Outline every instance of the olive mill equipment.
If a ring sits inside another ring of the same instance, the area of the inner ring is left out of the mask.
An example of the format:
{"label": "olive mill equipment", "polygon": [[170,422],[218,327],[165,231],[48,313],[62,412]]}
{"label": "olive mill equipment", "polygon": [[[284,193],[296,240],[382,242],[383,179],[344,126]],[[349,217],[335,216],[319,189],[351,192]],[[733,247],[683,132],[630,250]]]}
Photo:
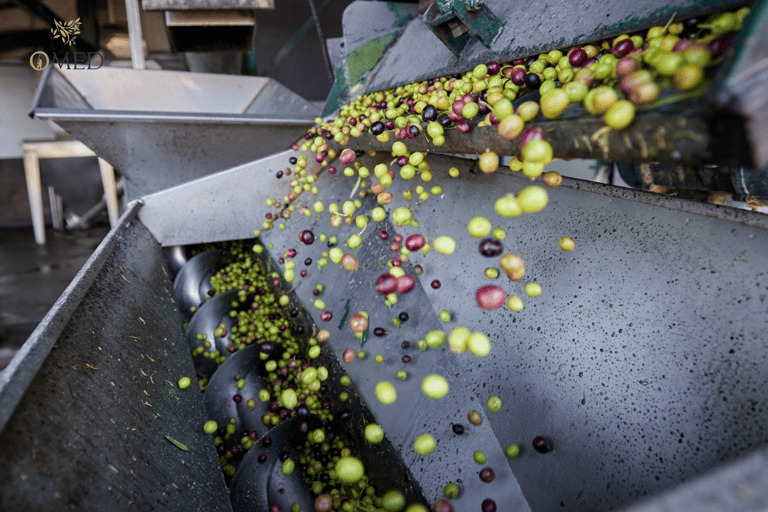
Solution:
{"label": "olive mill equipment", "polygon": [[[381,229],[407,236],[414,230],[395,226],[389,217],[365,228],[357,255],[361,266],[353,275],[332,264],[282,288],[300,311],[296,324],[332,330],[321,359],[331,371],[331,388],[345,372],[353,381],[351,400],[331,405],[350,414],[346,428],[374,481],[401,489],[412,500],[433,503],[447,482],[461,479],[462,493],[453,503],[457,511],[479,510],[481,500],[491,497],[506,510],[763,511],[768,503],[768,376],[768,307],[768,221],[763,214],[571,179],[549,192],[549,206],[537,214],[501,222],[509,234],[503,243],[526,259],[529,276],[545,290],[519,313],[480,310],[473,299],[479,276],[492,263],[479,255],[463,221],[477,214],[496,219],[492,206],[501,193],[521,189],[528,181],[510,173],[481,174],[475,160],[461,156],[495,141],[478,129],[467,139],[451,139],[429,160],[443,196],[417,207],[421,233],[452,236],[458,243],[453,256],[416,255],[404,267],[424,266],[415,288],[388,311],[372,284],[386,268],[387,243],[377,235]],[[275,466],[256,466],[246,457],[227,488],[212,441],[200,428],[207,418],[237,417],[238,429],[251,430],[259,411],[243,411],[230,400],[232,376],[252,369],[253,351],[246,348],[229,356],[213,375],[204,396],[176,388],[178,376],[212,372],[190,355],[189,334],[214,327],[226,311],[225,298],[206,301],[208,276],[226,263],[226,254],[207,252],[190,258],[190,246],[230,240],[250,240],[263,219],[266,198],[285,196],[286,182],[273,177],[299,152],[287,150],[133,200],[127,211],[0,377],[0,509],[260,510],[281,498],[278,487],[307,507],[307,493],[299,480],[281,477]],[[345,41],[336,90],[339,99],[355,93],[363,78],[369,91],[434,74],[464,70],[491,58],[512,58],[652,25],[669,16],[632,3],[610,4],[625,22],[608,25],[585,5],[591,25],[578,37],[563,20],[563,41],[515,38],[531,45],[520,49],[504,39],[511,14],[489,0],[484,6],[504,23],[488,49],[481,38],[449,49],[411,7],[382,3],[355,2],[345,14]],[[705,108],[695,105],[680,111],[649,112],[661,124],[686,116],[708,137],[657,149],[654,159],[723,165],[734,176],[741,172],[754,195],[761,182],[759,144],[748,143],[759,118],[743,129],[748,153],[715,151],[721,140]],[[398,402],[387,406],[375,400],[374,385],[400,369],[401,340],[415,341],[443,325],[437,314],[445,308],[470,330],[484,332],[492,341],[491,355],[482,359],[441,349],[413,351],[408,380],[397,382]],[[297,260],[319,258],[326,244],[296,245],[296,234],[303,229],[331,233],[326,220],[294,216],[287,229],[264,232],[263,268],[273,271],[284,248],[297,247]],[[384,363],[339,364],[343,349],[360,346],[349,330],[337,328],[348,303],[351,311],[367,310],[372,327],[386,326],[386,336],[368,338],[365,350],[384,355]],[[418,32],[435,52],[447,52],[437,68],[386,66]],[[305,153],[322,187],[310,201],[347,199],[355,187],[355,178],[324,174],[311,153]],[[431,401],[419,391],[422,377],[437,372],[450,382],[450,400]],[[754,49],[765,36],[764,2],[754,5],[749,35],[737,48]],[[296,421],[290,420],[267,432],[276,440],[269,451],[277,453],[295,437]],[[365,11],[372,37],[382,37],[379,60],[361,57]],[[374,449],[362,441],[361,429],[371,419],[383,425],[387,441]],[[484,422],[459,439],[450,431],[472,408],[481,411]],[[497,474],[492,484],[481,483],[471,457],[480,448]],[[434,434],[438,448],[427,457],[415,456],[412,440],[425,431]],[[325,323],[310,302],[316,284],[326,284],[323,299],[335,318]],[[609,144],[608,155],[570,155],[642,162],[630,147]],[[735,5],[679,4],[679,11],[690,16]],[[563,133],[591,120],[573,117],[549,126]],[[358,157],[369,169],[390,158],[385,151]],[[566,254],[556,246],[561,235],[576,239],[578,250]],[[546,455],[533,451],[531,439],[544,436],[553,448]],[[355,141],[354,149],[384,149],[366,135]],[[484,403],[493,394],[502,398],[502,410],[489,414]],[[760,96],[742,82],[735,103]],[[409,311],[410,319],[395,330],[390,321],[397,311]],[[343,240],[360,229],[344,224],[332,232]],[[503,449],[512,442],[522,447],[519,457],[508,460]],[[740,51],[732,67],[747,66],[749,59]],[[652,129],[651,119],[640,119],[636,130]],[[364,212],[377,205],[371,196],[363,201]],[[395,180],[391,192],[401,194],[406,186]],[[451,166],[461,170],[458,178],[448,179]],[[717,85],[729,91],[733,75]]]}

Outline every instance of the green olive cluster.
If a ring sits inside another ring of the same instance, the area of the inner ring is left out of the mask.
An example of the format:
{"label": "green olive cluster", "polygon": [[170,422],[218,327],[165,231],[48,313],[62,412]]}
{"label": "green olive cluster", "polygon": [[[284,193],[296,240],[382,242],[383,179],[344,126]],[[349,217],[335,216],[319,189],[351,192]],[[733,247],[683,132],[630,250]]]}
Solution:
{"label": "green olive cluster", "polygon": [[[303,342],[284,314],[290,301],[286,295],[278,296],[272,285],[279,274],[265,274],[259,260],[248,255],[243,244],[236,244],[230,249],[233,261],[210,278],[213,296],[232,290],[238,290],[238,298],[232,303],[231,324],[218,326],[214,335],[229,338],[228,352],[235,352],[253,343],[259,343],[262,381],[264,387],[257,397],[244,397],[238,394],[232,398],[238,403],[245,401],[247,407],[254,410],[257,400],[269,403],[269,411],[261,419],[268,429],[297,414],[305,419],[300,426],[306,437],[297,461],[303,477],[316,498],[329,496],[330,508],[325,509],[321,498],[319,510],[351,512],[366,510],[380,510],[385,498],[379,497],[361,468],[359,475],[344,473],[339,477],[339,462],[342,458],[353,459],[350,444],[339,432],[338,424],[332,412],[327,381],[329,373],[325,366],[310,364],[319,358],[322,344],[329,339],[329,332],[324,330]],[[256,446],[259,436],[255,431],[236,436],[236,418],[231,418],[228,423],[220,428],[215,421],[207,421],[203,429],[213,436],[224,474],[231,478],[244,454]],[[290,457],[282,463],[282,471],[288,475],[297,466]],[[245,378],[236,378],[237,389],[245,388]],[[213,359],[220,363],[226,359],[214,354]],[[349,377],[341,380],[342,385],[350,385]],[[342,402],[349,396],[346,391],[339,397]],[[309,424],[320,424],[320,428],[310,429]],[[293,309],[288,316],[297,316]]]}

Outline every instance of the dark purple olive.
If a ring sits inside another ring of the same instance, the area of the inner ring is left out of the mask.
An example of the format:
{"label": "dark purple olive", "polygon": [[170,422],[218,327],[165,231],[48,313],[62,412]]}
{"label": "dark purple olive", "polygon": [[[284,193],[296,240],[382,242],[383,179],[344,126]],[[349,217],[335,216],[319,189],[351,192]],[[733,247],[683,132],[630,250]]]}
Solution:
{"label": "dark purple olive", "polygon": [[452,122],[452,121],[448,115],[443,114],[439,116],[438,115],[437,121],[444,127],[449,126]]}
{"label": "dark purple olive", "polygon": [[379,135],[384,132],[385,128],[384,123],[383,123],[379,121],[377,122],[372,124],[370,129],[371,133],[375,135]]}
{"label": "dark purple olive", "polygon": [[586,51],[581,48],[574,48],[569,51],[568,56],[570,64],[574,67],[578,67],[582,65],[587,59],[587,55]]}
{"label": "dark purple olive", "polygon": [[711,41],[709,45],[712,53],[714,57],[721,56],[729,50],[732,45],[733,41],[734,33],[730,33],[719,37]]}
{"label": "dark purple olive", "polygon": [[550,448],[546,440],[542,436],[538,436],[533,439],[533,446],[536,451],[543,454],[547,453],[550,449]]}
{"label": "dark purple olive", "polygon": [[375,335],[380,337],[385,335],[385,333],[386,333],[384,329],[380,327],[378,327],[373,330],[374,335]]}
{"label": "dark purple olive", "polygon": [[260,453],[257,458],[257,462],[261,464],[263,464],[267,459],[267,455],[264,453]]}
{"label": "dark purple olive", "polygon": [[495,501],[489,498],[483,501],[481,507],[482,512],[495,512],[497,511],[497,507]]}
{"label": "dark purple olive", "polygon": [[464,427],[460,424],[454,424],[453,426],[452,424],[452,429],[455,434],[460,435],[464,433]]}
{"label": "dark purple olive", "polygon": [[301,242],[307,245],[311,245],[314,241],[315,238],[313,232],[310,230],[304,230],[300,233],[299,238]]}
{"label": "dark purple olive", "polygon": [[431,287],[434,289],[439,289],[441,286],[441,282],[438,280],[433,280],[431,283]]}
{"label": "dark purple olive", "polygon": [[418,126],[417,126],[413,124],[408,127],[408,134],[410,138],[415,138],[420,134],[420,130]]}
{"label": "dark purple olive", "polygon": [[433,105],[427,105],[422,112],[422,119],[427,122],[434,121],[437,117],[437,111]]}
{"label": "dark purple olive", "polygon": [[541,78],[538,74],[534,73],[528,73],[526,76],[525,82],[528,87],[532,89],[538,89],[541,85]]}
{"label": "dark purple olive", "polygon": [[283,177],[283,171],[277,171],[276,175],[276,179],[277,178],[279,179]]}
{"label": "dark purple olive", "polygon": [[412,359],[411,356],[407,355],[403,355],[401,359],[403,363],[407,364],[411,362]]}
{"label": "dark purple olive", "polygon": [[612,54],[619,58],[623,57],[628,54],[634,49],[634,45],[631,39],[627,38],[620,41],[613,46]]}
{"label": "dark purple olive", "polygon": [[499,63],[495,61],[494,61],[487,63],[488,73],[492,75],[498,73],[501,67]]}
{"label": "dark purple olive", "polygon": [[395,128],[395,124],[393,120],[386,120],[384,124],[386,129],[389,130],[391,130]]}
{"label": "dark purple olive", "polygon": [[292,165],[294,165],[298,162],[297,157],[292,156],[292,157],[289,158],[289,163]]}
{"label": "dark purple olive", "polygon": [[470,132],[472,127],[468,121],[464,119],[460,119],[456,124],[456,127],[459,132],[463,134],[466,134]]}
{"label": "dark purple olive", "polygon": [[502,242],[494,238],[484,238],[479,244],[479,251],[483,256],[488,257],[495,257],[501,254],[503,247]]}
{"label": "dark purple olive", "polygon": [[272,443],[272,441],[270,437],[264,437],[262,440],[262,445],[264,448],[268,448]]}
{"label": "dark purple olive", "polygon": [[409,318],[409,316],[407,312],[401,312],[398,317],[401,322],[404,322],[408,320]]}
{"label": "dark purple olive", "polygon": [[527,74],[524,68],[516,67],[511,70],[510,75],[510,80],[516,85],[520,86],[520,87],[524,86],[526,82],[526,78]]}

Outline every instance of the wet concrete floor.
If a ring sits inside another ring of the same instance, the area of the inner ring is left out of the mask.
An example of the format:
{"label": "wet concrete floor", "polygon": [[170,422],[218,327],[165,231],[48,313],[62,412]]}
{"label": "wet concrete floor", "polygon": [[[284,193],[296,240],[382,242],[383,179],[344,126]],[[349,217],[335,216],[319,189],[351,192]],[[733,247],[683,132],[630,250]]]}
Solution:
{"label": "wet concrete floor", "polygon": [[35,244],[32,228],[0,228],[0,369],[4,368],[65,289],[107,233],[108,228],[96,228],[85,231],[64,232],[47,231],[47,243],[44,247]]}

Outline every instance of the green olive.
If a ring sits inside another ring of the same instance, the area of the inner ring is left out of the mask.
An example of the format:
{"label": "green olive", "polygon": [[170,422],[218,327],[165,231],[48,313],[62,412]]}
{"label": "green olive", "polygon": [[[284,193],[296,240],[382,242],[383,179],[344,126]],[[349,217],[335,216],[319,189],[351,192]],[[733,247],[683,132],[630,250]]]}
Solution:
{"label": "green olive", "polygon": [[414,442],[414,451],[421,456],[425,456],[432,452],[436,448],[436,443],[432,435],[425,433],[418,437]]}

